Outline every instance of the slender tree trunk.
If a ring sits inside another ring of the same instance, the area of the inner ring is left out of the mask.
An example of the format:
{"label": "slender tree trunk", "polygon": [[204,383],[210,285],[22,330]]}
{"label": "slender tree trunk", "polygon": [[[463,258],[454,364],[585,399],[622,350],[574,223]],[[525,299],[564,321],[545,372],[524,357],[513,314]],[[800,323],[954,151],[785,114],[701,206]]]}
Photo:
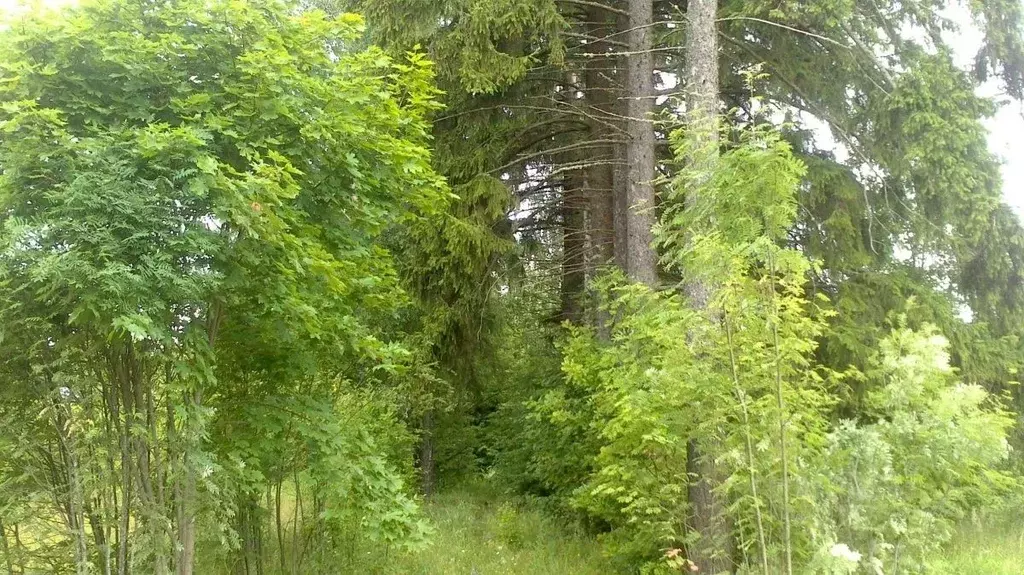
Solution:
{"label": "slender tree trunk", "polygon": [[129,552],[129,531],[131,520],[131,510],[133,498],[133,483],[130,429],[132,421],[130,414],[131,395],[128,391],[128,377],[123,356],[115,352],[110,359],[113,376],[111,380],[111,415],[116,424],[120,454],[121,488],[121,505],[119,511],[117,533],[118,547],[117,562],[119,575],[126,575],[131,572],[128,564]]}
{"label": "slender tree trunk", "polygon": [[6,529],[3,522],[2,517],[0,517],[0,545],[2,548],[8,575],[14,575],[13,563],[7,538]]}
{"label": "slender tree trunk", "polygon": [[[779,425],[780,456],[782,467],[782,492],[783,522],[784,526],[783,537],[785,565],[787,575],[793,574],[792,556],[790,502],[789,465],[787,446],[786,406],[781,368],[781,353],[778,326],[780,318],[777,296],[774,283],[776,275],[774,255],[770,255],[769,270],[772,279],[769,283],[772,302],[772,329],[774,353],[774,366]],[[899,573],[898,569],[894,566],[893,573]],[[896,555],[898,563],[898,546]]]}
{"label": "slender tree trunk", "polygon": [[[168,459],[169,471],[174,477],[172,483],[174,519],[177,530],[176,537],[171,538],[177,540],[174,556],[174,570],[177,575],[191,575],[194,569],[195,553],[195,519],[197,494],[195,473],[189,459],[189,452],[197,447],[190,438],[196,430],[190,430],[188,416],[179,424],[175,422],[173,406],[168,396],[167,413],[167,431],[171,444],[180,447],[169,452]],[[198,390],[190,394],[185,392],[185,404],[194,409],[198,409],[201,404],[202,396]]]}
{"label": "slender tree trunk", "polygon": [[154,541],[153,550],[153,570],[156,575],[166,575],[169,571],[170,551],[164,543],[163,535],[167,535],[164,523],[165,512],[158,500],[154,479],[160,474],[157,469],[158,461],[154,457],[156,451],[151,448],[155,442],[155,415],[150,411],[151,407],[152,382],[143,376],[143,368],[133,354],[131,386],[133,395],[132,428],[136,430],[133,436],[135,450],[137,478],[144,526]]}
{"label": "slender tree trunk", "polygon": [[[105,532],[104,561],[104,575],[111,575],[115,559],[112,555],[113,547],[119,546],[118,533],[116,524],[119,512],[119,508],[117,473],[115,460],[116,448],[119,436],[116,430],[118,414],[114,389],[110,379],[99,373],[98,378],[101,382],[101,393],[104,404],[102,409],[104,430],[104,438],[108,446],[105,471],[107,487],[102,490],[102,496],[106,510],[103,515],[103,520]],[[111,530],[109,525],[112,519],[115,523]]]}
{"label": "slender tree trunk", "polygon": [[107,458],[101,456],[95,449],[95,442],[108,441],[108,447],[112,446],[106,414],[106,396],[105,385],[101,384],[100,407],[98,413],[93,398],[82,403],[84,417],[87,421],[102,422],[104,430],[103,434],[90,439],[87,433],[85,444],[87,451],[85,459],[87,475],[95,478],[94,483],[99,485],[94,497],[87,495],[83,483],[83,510],[88,521],[94,544],[96,545],[104,574],[110,575],[110,553],[106,518],[110,516],[108,510],[107,491],[104,486],[109,484],[112,476],[108,475],[105,465]]}
{"label": "slender tree trunk", "polygon": [[626,197],[627,275],[634,281],[653,286],[657,283],[657,259],[653,244],[653,226],[656,216],[654,211],[655,199],[654,187],[656,143],[652,117],[654,77],[652,46],[653,0],[628,0],[629,17],[626,96],[627,120],[627,140],[625,153],[627,166]]}
{"label": "slender tree trunk", "polygon": [[303,543],[301,539],[300,521],[304,520],[302,495],[300,479],[298,469],[294,471],[295,495],[295,505],[293,509],[292,542],[292,575],[298,575],[303,553]]}
{"label": "slender tree trunk", "polygon": [[25,559],[25,549],[22,541],[20,537],[20,529],[19,525],[16,521],[13,526],[13,532],[15,544],[15,548],[17,552],[17,561],[20,574],[23,575],[26,573]]}
{"label": "slender tree trunk", "polygon": [[[198,507],[197,472],[191,461],[192,454],[200,449],[200,437],[202,430],[197,428],[196,419],[203,404],[203,378],[198,378],[194,383],[195,387],[184,392],[183,403],[186,407],[187,417],[180,423],[177,435],[178,442],[181,446],[178,460],[179,480],[175,487],[175,516],[177,527],[178,548],[175,557],[175,575],[192,575],[194,570],[196,537],[196,515]],[[217,300],[209,305],[206,322],[206,336],[209,349],[215,348],[220,326],[223,320],[223,304]]]}
{"label": "slender tree trunk", "polygon": [[67,525],[74,542],[75,562],[76,574],[87,575],[91,569],[85,528],[84,497],[76,448],[70,427],[69,413],[62,400],[54,399],[53,404],[53,422],[59,442],[60,459],[63,465],[62,478],[66,493],[63,495],[67,512]]}
{"label": "slender tree trunk", "polygon": [[[181,463],[180,473],[182,478],[178,485],[178,499],[176,509],[178,536],[180,548],[177,555],[176,570],[176,575],[192,575],[194,567],[195,555],[195,520],[197,491],[195,473],[189,460],[189,446],[184,449],[180,459]],[[192,403],[194,408],[198,408],[199,403],[197,395]],[[189,439],[184,442],[189,443]]]}
{"label": "slender tree trunk", "polygon": [[[105,559],[109,557],[105,528],[100,517],[89,502],[88,498],[83,498],[83,507],[85,514],[88,519],[93,538],[97,548]],[[109,572],[109,560],[105,560],[104,567],[105,572]]]}
{"label": "slender tree trunk", "polygon": [[275,489],[275,518],[276,534],[278,545],[279,560],[280,566],[280,571],[282,575],[287,572],[282,523],[282,508],[281,504],[282,500],[281,496],[282,484],[284,480],[281,478],[276,482]]}
{"label": "slender tree trunk", "polygon": [[117,539],[118,543],[117,563],[119,575],[125,575],[129,574],[128,561],[128,554],[129,542],[128,538],[131,509],[131,464],[127,446],[126,429],[120,433],[121,456],[121,505],[119,511]]}
{"label": "slender tree trunk", "polygon": [[[686,47],[688,132],[691,148],[687,160],[690,168],[704,175],[704,180],[698,178],[693,189],[688,191],[687,204],[691,207],[696,204],[700,187],[713,172],[718,155],[718,130],[717,125],[719,96],[717,32],[716,28],[717,0],[690,0],[687,10],[687,42]],[[691,557],[701,573],[714,573],[727,572],[731,569],[730,532],[726,516],[725,503],[716,489],[721,477],[713,458],[714,444],[702,445],[692,440],[688,445],[687,467],[692,479],[689,490],[692,528],[701,535],[695,550],[691,549]],[[710,299],[711,287],[700,281],[688,281],[687,294],[692,304],[699,309],[705,309]]]}
{"label": "slender tree trunk", "polygon": [[195,512],[194,507],[196,495],[196,485],[194,474],[186,468],[182,491],[182,513],[179,517],[179,539],[181,547],[176,568],[177,575],[192,575],[195,561]]}
{"label": "slender tree trunk", "polygon": [[237,528],[242,540],[242,546],[241,550],[242,558],[241,566],[245,575],[263,575],[262,560],[262,550],[261,536],[262,532],[258,514],[259,508],[258,498],[246,493],[238,502],[239,512]]}
{"label": "slender tree trunk", "polygon": [[731,319],[726,315],[723,319],[725,326],[729,351],[731,374],[734,386],[734,390],[741,408],[742,423],[744,432],[745,450],[748,478],[755,515],[758,544],[758,554],[762,575],[769,575],[769,569],[767,557],[767,545],[764,525],[757,485],[757,477],[755,465],[755,456],[748,408],[745,394],[740,382],[738,365],[732,332]]}
{"label": "slender tree trunk", "polygon": [[431,408],[423,415],[421,428],[422,434],[420,441],[420,456],[421,486],[423,493],[426,498],[431,498],[435,491],[436,473],[434,454],[434,434],[435,428],[434,417],[434,413]]}

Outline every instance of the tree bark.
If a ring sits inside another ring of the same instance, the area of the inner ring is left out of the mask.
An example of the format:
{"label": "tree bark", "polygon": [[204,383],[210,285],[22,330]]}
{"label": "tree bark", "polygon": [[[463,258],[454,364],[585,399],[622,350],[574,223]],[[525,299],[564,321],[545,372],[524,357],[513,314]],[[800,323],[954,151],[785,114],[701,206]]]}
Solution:
{"label": "tree bark", "polygon": [[583,312],[582,298],[586,280],[586,260],[585,215],[586,202],[584,197],[585,185],[580,171],[573,171],[565,180],[563,185],[561,210],[563,239],[562,247],[561,320],[577,324],[581,323]]}
{"label": "tree bark", "polygon": [[301,534],[300,529],[300,521],[304,520],[302,494],[301,485],[298,468],[294,469],[295,503],[293,510],[292,533],[291,564],[290,575],[298,575],[304,551],[304,545],[300,538]]}
{"label": "tree bark", "polygon": [[[195,447],[190,438],[184,438],[185,445],[180,455],[180,472],[181,478],[176,484],[176,498],[175,513],[177,522],[179,547],[176,552],[175,571],[177,575],[192,575],[194,569],[195,553],[195,522],[197,490],[195,472],[189,459],[189,450]],[[193,398],[192,407],[199,408],[201,398],[197,392]],[[185,422],[183,429],[189,424]]]}
{"label": "tree bark", "polygon": [[25,559],[25,548],[20,536],[20,530],[19,525],[16,521],[13,525],[13,532],[15,544],[15,549],[17,552],[17,560],[20,574],[23,575],[26,573]]}
{"label": "tree bark", "polygon": [[275,523],[279,557],[280,571],[281,575],[283,575],[287,572],[287,568],[282,523],[282,500],[281,496],[282,484],[284,480],[283,477],[277,480],[275,486],[274,502],[275,508]]}
{"label": "tree bark", "polygon": [[91,571],[88,547],[84,524],[85,516],[83,507],[84,497],[75,439],[71,434],[70,410],[66,405],[64,399],[54,399],[52,404],[53,412],[52,422],[57,433],[62,476],[60,483],[55,483],[54,488],[64,490],[56,496],[57,500],[64,499],[67,527],[74,543],[75,565],[76,573],[86,575]]}
{"label": "tree bark", "polygon": [[627,173],[626,190],[626,271],[631,280],[654,287],[657,281],[657,259],[653,244],[653,226],[656,216],[654,211],[655,199],[654,187],[656,142],[652,119],[654,86],[652,44],[653,0],[628,0],[629,15],[626,100],[627,118],[626,123],[627,139],[625,155]]}
{"label": "tree bark", "polygon": [[6,531],[2,518],[0,518],[0,544],[3,552],[8,575],[14,575],[13,563],[7,538]]}
{"label": "tree bark", "polygon": [[[618,162],[617,147],[614,143],[595,147],[592,159],[594,163],[588,168],[586,178],[590,206],[589,232],[592,249],[591,260],[595,266],[607,264],[615,258],[615,224],[614,220],[615,202],[615,166]],[[590,120],[590,136],[593,141],[605,141],[619,137],[607,126],[607,119],[614,116],[616,88],[613,78],[617,63],[614,56],[589,58],[585,63],[584,80],[588,105],[592,108],[591,115],[602,120]],[[588,47],[594,53],[601,54],[610,53],[609,42],[602,40],[615,32],[615,21],[606,11],[598,7],[589,7],[587,15],[587,35],[596,39]]]}
{"label": "tree bark", "polygon": [[615,158],[621,162],[613,167],[613,198],[614,254],[616,265],[625,272],[628,268],[629,253],[628,242],[627,221],[629,212],[627,196],[627,172],[625,160],[625,153],[626,145],[624,143],[614,145]]}
{"label": "tree bark", "polygon": [[[687,42],[686,46],[688,134],[690,141],[689,167],[702,176],[695,181],[694,189],[688,190],[686,207],[692,207],[697,203],[699,190],[713,172],[718,155],[718,128],[719,80],[717,34],[716,26],[717,0],[690,0],[687,10]],[[687,466],[691,479],[688,493],[691,511],[691,527],[701,535],[696,547],[690,551],[691,559],[697,566],[700,573],[718,573],[731,571],[730,531],[721,495],[715,489],[720,480],[718,469],[711,454],[714,450],[713,440],[702,446],[697,440],[688,443]],[[696,309],[707,309],[712,287],[701,281],[691,280],[686,283],[687,296]]]}
{"label": "tree bark", "polygon": [[434,431],[435,427],[434,418],[434,413],[431,408],[423,415],[421,428],[422,436],[420,440],[420,457],[421,487],[425,498],[430,498],[434,494],[436,486],[436,470],[434,454]]}

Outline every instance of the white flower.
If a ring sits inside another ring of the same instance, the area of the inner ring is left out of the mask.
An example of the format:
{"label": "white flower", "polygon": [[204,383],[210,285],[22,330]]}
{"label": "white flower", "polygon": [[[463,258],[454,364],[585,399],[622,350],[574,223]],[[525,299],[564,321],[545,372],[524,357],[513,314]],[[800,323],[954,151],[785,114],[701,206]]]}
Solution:
{"label": "white flower", "polygon": [[837,543],[831,547],[830,554],[834,557],[841,558],[853,563],[856,563],[860,561],[862,557],[860,553],[849,548],[848,544],[842,543]]}

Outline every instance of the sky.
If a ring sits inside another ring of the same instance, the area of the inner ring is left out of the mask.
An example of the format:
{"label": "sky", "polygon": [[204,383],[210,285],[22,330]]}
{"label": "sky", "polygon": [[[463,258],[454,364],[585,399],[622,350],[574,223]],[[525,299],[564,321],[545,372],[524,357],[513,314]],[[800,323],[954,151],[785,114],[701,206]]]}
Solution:
{"label": "sky", "polygon": [[[1006,202],[1015,209],[1019,217],[1024,218],[1024,103],[1012,101],[1002,93],[998,80],[992,80],[978,88],[977,92],[983,96],[1006,102],[993,117],[986,121],[985,125],[989,132],[989,148],[1002,159],[1003,191]],[[956,21],[962,22],[960,32],[947,34],[947,40],[954,49],[958,65],[962,67],[970,66],[982,40],[982,32],[970,24],[970,19],[965,9],[951,11],[949,16]]]}
{"label": "sky", "polygon": [[[989,135],[989,148],[1002,159],[1003,189],[1006,202],[1014,208],[1020,218],[1024,219],[1024,103],[1012,102],[1002,95],[998,80],[993,80],[978,88],[979,95],[1006,101],[999,109],[995,116],[985,122]],[[982,34],[972,23],[966,8],[951,8],[946,15],[961,25],[958,32],[947,34],[947,40],[954,49],[959,65],[968,67],[981,42]],[[27,2],[23,0],[0,0],[0,13],[26,9],[27,5],[38,4],[46,6],[56,6],[73,3],[77,0],[38,0]],[[821,139],[823,144],[830,138],[826,132]]]}

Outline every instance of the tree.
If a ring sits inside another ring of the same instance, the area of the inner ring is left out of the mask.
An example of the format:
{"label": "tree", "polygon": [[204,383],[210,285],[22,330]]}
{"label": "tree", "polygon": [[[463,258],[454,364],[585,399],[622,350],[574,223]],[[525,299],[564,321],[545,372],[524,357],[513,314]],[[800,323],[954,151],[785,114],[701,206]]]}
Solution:
{"label": "tree", "polygon": [[[719,67],[717,22],[718,0],[697,0],[688,4],[687,15],[686,73],[688,155],[685,159],[689,170],[702,175],[692,179],[685,200],[691,210],[699,206],[701,189],[713,176],[719,151]],[[703,572],[716,573],[730,570],[730,535],[726,519],[725,504],[717,488],[720,474],[714,462],[715,445],[700,445],[697,440],[690,440],[687,446],[687,468],[690,474],[688,497],[691,507],[692,527],[700,537],[692,557],[695,564]],[[714,288],[701,278],[684,278],[687,296],[697,309],[707,308]]]}
{"label": "tree", "polygon": [[656,217],[654,212],[655,202],[654,184],[655,172],[655,136],[652,122],[654,69],[652,52],[653,2],[649,0],[628,0],[627,58],[626,85],[623,96],[626,100],[626,128],[628,140],[625,145],[625,160],[627,168],[625,201],[627,205],[626,224],[627,259],[624,266],[628,276],[635,281],[653,286],[657,283],[657,256],[654,250],[652,230]]}
{"label": "tree", "polygon": [[[246,541],[246,504],[280,481],[279,468],[259,464],[264,454],[247,441],[251,433],[297,437],[306,457],[293,459],[291,472],[311,477],[324,538],[340,527],[383,539],[416,540],[415,505],[404,492],[393,461],[382,460],[376,440],[363,429],[339,431],[339,382],[358,375],[347,366],[369,363],[367,372],[391,364],[368,320],[401,304],[391,259],[373,242],[386,226],[445,204],[445,185],[429,166],[427,113],[435,108],[430,65],[418,55],[394,61],[377,49],[360,49],[361,19],[295,11],[288,3],[137,3],[104,0],[49,18],[28,16],[3,31],[0,100],[0,302],[2,355],[0,409],[6,427],[25,430],[23,446],[7,446],[5,455],[43,469],[16,478],[28,493],[50,493],[52,499],[28,499],[40,518],[61,516],[66,529],[59,538],[72,552],[77,571],[193,573],[199,546],[220,532]],[[294,413],[304,425],[273,427],[282,413]],[[346,509],[360,512],[362,524],[341,521]],[[255,405],[277,407],[252,420]]]}

